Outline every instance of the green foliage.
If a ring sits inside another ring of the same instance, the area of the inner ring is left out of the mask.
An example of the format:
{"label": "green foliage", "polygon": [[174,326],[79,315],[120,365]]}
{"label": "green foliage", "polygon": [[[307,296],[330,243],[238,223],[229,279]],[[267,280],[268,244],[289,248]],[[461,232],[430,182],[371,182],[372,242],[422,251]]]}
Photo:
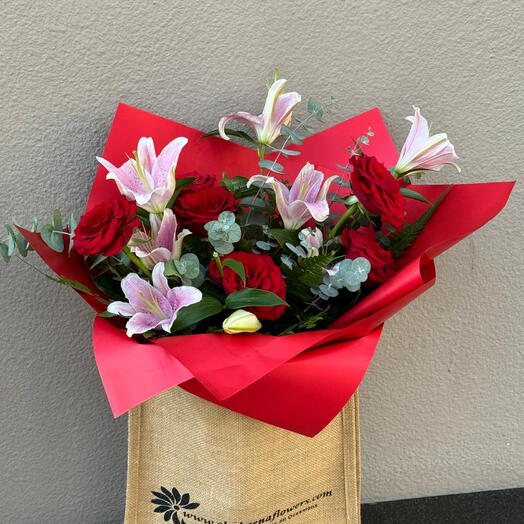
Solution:
{"label": "green foliage", "polygon": [[286,275],[286,281],[289,293],[303,300],[309,300],[311,296],[310,288],[317,288],[321,283],[325,273],[325,269],[333,262],[334,256],[329,254],[306,258],[299,259],[291,270],[284,268]]}
{"label": "green foliage", "polygon": [[268,159],[264,159],[259,161],[258,165],[262,168],[272,172],[281,173],[283,172],[284,168],[280,163]]}
{"label": "green foliage", "polygon": [[232,252],[234,248],[234,243],[240,241],[241,237],[241,231],[240,227],[235,221],[235,215],[229,211],[224,211],[219,215],[218,219],[206,223],[204,227],[208,234],[208,239],[215,250],[222,255],[226,255]]}
{"label": "green foliage", "polygon": [[54,276],[46,274],[45,275],[48,279],[66,286],[95,298],[100,302],[106,306],[109,302],[99,295],[93,292],[85,285],[77,281],[68,278],[64,276]]}
{"label": "green foliage", "polygon": [[[225,128],[225,134],[228,136],[235,136],[243,139],[253,144],[257,144],[256,140],[250,136],[250,135],[243,131],[229,128]],[[220,134],[218,129],[215,129],[204,134],[199,138],[205,138],[213,136],[219,136]]]}
{"label": "green foliage", "polygon": [[[182,178],[176,179],[176,188],[167,205],[167,208],[172,209],[174,203],[176,199],[184,188],[194,182],[195,177],[184,177]],[[147,219],[149,218],[148,214],[144,214],[146,215],[141,217]],[[139,209],[138,214],[143,210]]]}
{"label": "green foliage", "polygon": [[238,309],[246,307],[259,307],[268,306],[289,305],[275,293],[259,289],[250,288],[246,288],[235,292],[227,296],[225,302],[225,307],[229,309]]}
{"label": "green foliage", "polygon": [[200,302],[184,307],[178,312],[177,317],[171,328],[171,333],[189,328],[201,321],[219,313],[224,309],[222,303],[218,300],[209,296],[204,296]]}
{"label": "green foliage", "polygon": [[285,247],[287,243],[294,244],[298,242],[298,231],[294,231],[285,229],[273,229],[269,228],[265,229],[265,233],[268,237],[273,239],[277,241],[281,247]]}
{"label": "green foliage", "polygon": [[322,121],[323,116],[326,111],[326,106],[319,101],[313,98],[309,98],[307,106],[307,111],[317,119],[317,120]]}
{"label": "green foliage", "polygon": [[258,190],[256,187],[247,187],[248,178],[241,176],[237,176],[230,178],[225,174],[223,173],[221,183],[236,199],[240,199],[251,196],[256,194]]}
{"label": "green foliage", "polygon": [[230,258],[225,258],[222,260],[222,264],[224,267],[228,267],[236,273],[241,279],[244,285],[246,285],[246,278],[245,269],[243,263],[237,260]]}
{"label": "green foliage", "polygon": [[423,196],[423,195],[418,192],[408,188],[404,187],[403,186],[400,190],[401,195],[402,195],[407,198],[413,199],[427,204],[431,204],[432,203]]}
{"label": "green foliage", "polygon": [[424,228],[442,201],[447,195],[451,188],[447,188],[434,202],[417,220],[407,226],[400,232],[390,239],[391,240],[389,248],[395,258],[400,257],[413,243]]}
{"label": "green foliage", "polygon": [[284,136],[288,136],[290,141],[294,144],[297,145],[301,145],[303,144],[303,140],[305,136],[297,130],[290,127],[286,125],[282,125],[281,128],[281,134]]}

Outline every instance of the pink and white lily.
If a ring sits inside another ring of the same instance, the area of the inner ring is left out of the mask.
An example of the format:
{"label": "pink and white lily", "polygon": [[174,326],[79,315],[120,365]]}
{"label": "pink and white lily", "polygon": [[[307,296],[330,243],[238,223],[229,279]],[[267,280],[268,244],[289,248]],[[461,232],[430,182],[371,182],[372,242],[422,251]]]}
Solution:
{"label": "pink and white lily", "polygon": [[158,262],[166,262],[170,260],[177,260],[181,257],[182,244],[184,237],[192,233],[186,228],[177,234],[177,221],[176,217],[171,209],[164,209],[162,220],[158,215],[150,214],[150,218],[151,230],[149,234],[144,231],[137,231],[132,235],[129,245],[131,251],[135,253],[149,269],[153,268]]}
{"label": "pink and white lily", "polygon": [[395,172],[398,176],[410,173],[428,170],[438,171],[446,164],[452,164],[460,173],[460,168],[452,161],[458,158],[453,146],[445,133],[440,133],[430,136],[427,120],[421,115],[419,107],[414,107],[415,114],[405,118],[413,124],[400,153],[400,157],[395,168]]}
{"label": "pink and white lily", "polygon": [[128,200],[136,201],[137,205],[150,213],[161,214],[166,207],[175,190],[176,185],[175,170],[181,150],[189,141],[183,137],[176,138],[163,148],[160,154],[156,155],[154,143],[152,138],[142,137],[139,141],[137,148],[132,157],[118,168],[106,159],[100,157],[96,158],[108,171],[106,178],[115,180],[120,191]]}
{"label": "pink and white lily", "polygon": [[164,274],[164,263],[159,263],[154,268],[152,274],[152,285],[135,273],[128,274],[120,283],[128,302],[118,301],[110,303],[107,308],[108,312],[126,317],[130,317],[126,325],[128,337],[146,332],[150,330],[161,329],[169,333],[180,309],[187,306],[200,302],[202,298],[202,291],[190,286],[181,286],[170,288],[167,279]]}
{"label": "pink and white lily", "polygon": [[249,125],[255,130],[259,144],[271,144],[280,134],[281,126],[289,124],[292,114],[293,107],[301,101],[301,95],[296,92],[281,94],[287,80],[281,79],[275,81],[269,89],[262,114],[257,116],[246,112],[238,112],[230,114],[221,118],[219,122],[218,129],[221,137],[226,140],[230,140],[225,131],[226,123],[231,120],[235,120]]}
{"label": "pink and white lily", "polygon": [[312,164],[306,163],[293,183],[291,189],[281,182],[270,176],[255,175],[250,178],[246,187],[250,187],[255,181],[271,187],[275,194],[277,208],[284,224],[285,229],[292,230],[297,230],[311,218],[318,222],[323,222],[328,218],[330,211],[327,199],[327,195],[330,185],[337,176],[332,176],[324,180],[324,175],[321,171],[315,170]]}

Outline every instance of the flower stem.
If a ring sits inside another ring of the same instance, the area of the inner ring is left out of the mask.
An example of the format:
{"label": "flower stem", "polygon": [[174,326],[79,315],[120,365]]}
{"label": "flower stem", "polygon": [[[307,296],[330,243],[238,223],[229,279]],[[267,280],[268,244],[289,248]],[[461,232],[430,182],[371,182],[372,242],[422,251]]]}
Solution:
{"label": "flower stem", "polygon": [[213,257],[217,265],[221,278],[223,278],[224,274],[223,269],[223,265],[219,255],[217,252],[213,252]]}
{"label": "flower stem", "polygon": [[338,233],[344,224],[355,212],[358,208],[357,204],[353,204],[348,208],[336,223],[331,230],[327,238],[334,238]]}
{"label": "flower stem", "polygon": [[[258,147],[258,153],[259,161],[264,160],[266,149],[266,144],[260,144]],[[262,167],[260,167],[260,174],[263,175],[264,173],[264,168]]]}
{"label": "flower stem", "polygon": [[151,277],[151,272],[139,258],[130,251],[129,246],[128,248],[127,246],[123,248],[123,251],[126,255],[133,263],[149,277]]}

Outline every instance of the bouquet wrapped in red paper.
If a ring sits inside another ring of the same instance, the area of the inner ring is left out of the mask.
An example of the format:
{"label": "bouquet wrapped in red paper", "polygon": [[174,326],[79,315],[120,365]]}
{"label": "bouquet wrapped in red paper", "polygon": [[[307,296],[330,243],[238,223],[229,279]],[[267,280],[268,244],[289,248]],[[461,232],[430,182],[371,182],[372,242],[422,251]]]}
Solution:
{"label": "bouquet wrapped in red paper", "polygon": [[[52,223],[31,231],[9,227],[9,242],[0,245],[0,253],[8,260],[17,249],[25,256],[32,247],[58,276],[52,278],[77,290],[97,312],[93,333],[96,361],[114,416],[119,416],[151,398],[150,404],[173,393],[177,418],[186,409],[208,411],[215,419],[244,416],[306,436],[316,436],[341,412],[360,384],[377,345],[384,321],[435,283],[434,257],[486,223],[504,207],[514,183],[423,185],[417,182],[423,176],[438,183],[438,171],[448,163],[458,170],[454,148],[445,133],[432,134],[418,107],[408,119],[412,125],[399,157],[377,108],[323,131],[312,134],[311,123],[321,120],[331,105],[309,100],[304,118],[295,117],[301,96],[294,92],[283,93],[285,81],[277,78],[269,89],[262,115],[237,112],[222,118],[216,131],[205,134],[189,127],[122,104],[118,108],[92,188],[85,215],[66,224],[56,211]],[[295,501],[297,507],[269,519],[269,507],[254,504],[252,495],[229,505],[237,510],[220,510],[221,499],[212,501],[219,508],[210,522],[237,518],[245,522],[275,522],[296,512],[295,522],[351,522],[347,503],[337,502],[337,509],[317,510],[331,495],[314,499],[315,492]],[[156,491],[156,514],[174,522],[190,522],[198,505],[174,488]],[[240,417],[239,424],[255,424],[266,440],[279,430]],[[127,522],[147,522],[134,501]],[[288,433],[290,449],[309,446],[301,436]],[[247,124],[252,133],[226,127],[231,120]],[[133,421],[135,433],[143,431],[143,418]],[[325,435],[329,427],[313,440],[334,441]],[[192,487],[202,497],[212,488]],[[237,436],[255,431],[249,428],[238,429]],[[167,409],[151,404],[165,418]],[[172,392],[175,385],[192,394]],[[232,457],[225,471],[241,459]],[[297,474],[297,485],[304,484],[303,474]],[[233,144],[233,136],[248,146]],[[318,492],[331,491],[319,483]]]}

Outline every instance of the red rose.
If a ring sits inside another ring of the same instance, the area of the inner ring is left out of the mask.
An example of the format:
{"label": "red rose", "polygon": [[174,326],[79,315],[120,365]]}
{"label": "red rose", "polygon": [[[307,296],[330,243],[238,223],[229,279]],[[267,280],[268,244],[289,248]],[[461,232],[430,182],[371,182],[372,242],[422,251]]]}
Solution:
{"label": "red rose", "polygon": [[232,194],[223,187],[219,186],[214,186],[215,179],[214,175],[198,175],[195,181],[184,188],[180,193],[174,204],[174,211],[182,227],[188,227],[196,236],[206,237],[207,233],[203,226],[208,222],[217,219],[221,212],[226,211],[236,211],[236,201]]}
{"label": "red rose", "polygon": [[[229,258],[239,261],[243,264],[245,270],[246,280],[245,286],[240,277],[230,268],[226,266],[223,270],[224,275],[222,279],[220,275],[216,262],[212,261],[209,266],[209,274],[212,280],[221,284],[226,293],[229,294],[247,287],[260,289],[273,292],[285,300],[286,294],[286,285],[280,269],[267,254],[257,254],[245,252],[235,252],[223,257],[224,259]],[[254,314],[261,320],[275,320],[279,318],[284,314],[286,306],[280,304],[279,306],[261,307],[251,307],[246,309]]]}
{"label": "red rose", "polygon": [[364,257],[371,263],[371,269],[368,278],[368,283],[382,283],[389,279],[394,273],[395,266],[395,262],[390,251],[384,249],[377,240],[374,228],[370,227],[361,227],[357,230],[349,229],[344,230],[341,237],[342,243],[346,249],[346,257],[352,259],[359,257]]}
{"label": "red rose", "polygon": [[108,256],[116,255],[128,242],[135,228],[139,226],[140,221],[136,214],[137,210],[136,203],[121,199],[99,204],[82,216],[75,230],[74,243],[74,249],[82,256],[101,254]]}
{"label": "red rose", "polygon": [[353,192],[365,208],[371,213],[380,216],[384,223],[388,223],[398,229],[401,229],[405,212],[405,204],[404,199],[400,193],[401,184],[387,169],[384,165],[377,161],[374,157],[362,155],[363,156],[353,156],[350,160],[353,170],[351,176],[351,184]]}
{"label": "red rose", "polygon": [[190,172],[180,175],[177,179],[189,178],[190,177],[196,179],[190,184],[182,189],[181,194],[188,191],[198,191],[205,188],[212,187],[215,185],[216,179],[215,175],[209,174],[203,174],[196,172]]}

